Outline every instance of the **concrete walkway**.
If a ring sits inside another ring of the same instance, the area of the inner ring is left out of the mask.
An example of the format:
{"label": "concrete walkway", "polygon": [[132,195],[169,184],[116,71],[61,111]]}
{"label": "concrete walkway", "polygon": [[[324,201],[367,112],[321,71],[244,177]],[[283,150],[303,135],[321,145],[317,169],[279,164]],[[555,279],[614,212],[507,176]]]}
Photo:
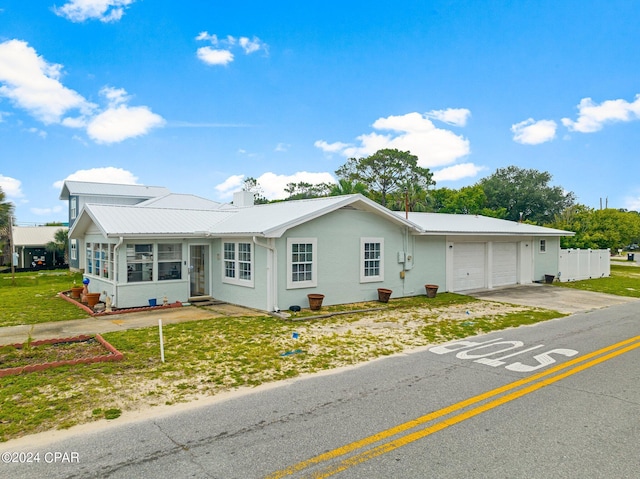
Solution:
{"label": "concrete walkway", "polygon": [[30,334],[33,340],[67,338],[84,334],[90,335],[123,330],[158,326],[158,320],[162,319],[162,325],[199,320],[205,320],[218,317],[263,316],[267,313],[228,304],[222,304],[213,306],[201,307],[189,306],[100,316],[82,319],[43,323],[32,325],[20,325],[0,328],[0,345],[14,344],[26,342]]}

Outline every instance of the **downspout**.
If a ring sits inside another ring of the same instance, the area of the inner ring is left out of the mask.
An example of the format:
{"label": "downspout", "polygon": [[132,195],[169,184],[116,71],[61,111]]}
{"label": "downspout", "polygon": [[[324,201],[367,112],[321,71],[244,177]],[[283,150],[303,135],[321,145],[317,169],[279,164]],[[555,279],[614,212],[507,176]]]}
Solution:
{"label": "downspout", "polygon": [[[114,253],[113,251],[114,256],[113,261],[114,267],[116,271],[113,272],[114,276],[114,284],[113,299],[112,304],[115,308],[118,305],[117,300],[117,291],[119,282],[119,261],[117,260],[119,253],[119,247],[123,244],[124,238],[120,235],[118,243],[114,247]],[[115,268],[117,264],[118,268]]]}
{"label": "downspout", "polygon": [[[273,245],[260,243],[255,235],[252,238],[255,245],[265,248],[271,253],[267,260],[267,297],[269,303],[270,301],[272,311],[279,313],[280,309],[278,306],[277,279],[277,250]],[[269,304],[266,305],[269,309]]]}

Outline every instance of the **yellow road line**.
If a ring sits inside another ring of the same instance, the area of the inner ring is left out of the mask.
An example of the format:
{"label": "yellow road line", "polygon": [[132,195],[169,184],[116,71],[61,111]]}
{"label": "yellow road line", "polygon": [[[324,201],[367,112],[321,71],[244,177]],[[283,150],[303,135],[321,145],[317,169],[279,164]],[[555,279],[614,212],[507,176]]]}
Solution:
{"label": "yellow road line", "polygon": [[[568,361],[542,372],[505,385],[441,409],[346,445],[311,458],[270,474],[264,479],[279,479],[293,474],[314,465],[332,460],[382,440],[414,428],[500,394],[507,392],[543,378],[610,351],[640,340],[639,335]],[[597,362],[590,363],[584,367],[560,375],[537,384],[522,390],[529,392],[538,389],[569,375],[596,364]],[[442,426],[424,435],[427,435],[468,418],[466,417],[450,424],[449,420],[441,422]],[[501,402],[491,407],[495,407],[506,402],[501,398],[485,405]],[[406,436],[402,439],[430,430],[431,427]],[[626,351],[640,346],[639,343],[621,351]],[[364,455],[377,450],[374,448],[359,455]],[[392,441],[379,447],[383,447],[396,442]],[[454,417],[464,416],[464,413]],[[521,396],[514,396],[511,400]],[[353,458],[345,460],[350,462]],[[328,477],[326,476],[312,476],[316,477]],[[618,352],[613,355],[623,354]],[[485,410],[480,410],[477,414]],[[434,428],[441,425],[435,425]]]}

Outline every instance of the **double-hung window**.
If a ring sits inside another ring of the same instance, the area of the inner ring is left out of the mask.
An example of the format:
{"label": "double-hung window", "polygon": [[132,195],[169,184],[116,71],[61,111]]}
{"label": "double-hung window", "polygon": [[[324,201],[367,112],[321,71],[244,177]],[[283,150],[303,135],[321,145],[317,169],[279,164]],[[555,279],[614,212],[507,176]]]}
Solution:
{"label": "double-hung window", "polygon": [[384,238],[361,238],[360,259],[360,278],[361,282],[369,282],[384,281]]}
{"label": "double-hung window", "polygon": [[181,279],[182,275],[182,245],[179,243],[158,243],[158,281],[169,280],[174,280]]}
{"label": "double-hung window", "polygon": [[317,263],[318,257],[317,242],[317,238],[289,238],[287,241],[287,287],[291,289],[294,288],[300,288],[313,287],[317,286]]}
{"label": "double-hung window", "polygon": [[253,260],[252,243],[246,242],[223,242],[223,282],[228,283],[252,287],[254,285],[253,272]]}
{"label": "double-hung window", "polygon": [[546,241],[545,239],[541,239],[539,242],[539,252],[542,253],[546,253]]}

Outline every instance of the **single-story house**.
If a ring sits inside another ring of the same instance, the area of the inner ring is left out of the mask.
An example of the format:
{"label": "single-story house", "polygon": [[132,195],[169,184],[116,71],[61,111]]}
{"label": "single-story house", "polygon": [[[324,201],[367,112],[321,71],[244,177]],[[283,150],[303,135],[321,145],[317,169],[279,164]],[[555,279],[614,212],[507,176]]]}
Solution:
{"label": "single-story house", "polygon": [[325,296],[324,305],[377,299],[377,288],[392,289],[394,297],[424,294],[426,283],[438,284],[443,291],[460,291],[536,281],[548,274],[557,274],[561,236],[574,233],[479,216],[412,213],[393,212],[359,194],[256,205],[250,192],[240,192],[234,196],[233,204],[222,204],[189,195],[169,194],[132,205],[85,203],[70,231],[70,238],[82,241],[85,246],[77,260],[90,280],[89,291],[110,294],[114,306],[121,308],[146,305],[149,299],[187,302],[206,297],[268,311],[277,311],[293,305],[307,306],[307,293],[319,293]]}
{"label": "single-story house", "polygon": [[48,243],[55,241],[55,235],[59,229],[67,230],[67,226],[32,226],[28,227],[14,226],[12,231],[14,251],[18,255],[16,267],[21,268],[44,268],[64,264],[64,257],[56,257],[55,252],[47,251],[46,247]]}

